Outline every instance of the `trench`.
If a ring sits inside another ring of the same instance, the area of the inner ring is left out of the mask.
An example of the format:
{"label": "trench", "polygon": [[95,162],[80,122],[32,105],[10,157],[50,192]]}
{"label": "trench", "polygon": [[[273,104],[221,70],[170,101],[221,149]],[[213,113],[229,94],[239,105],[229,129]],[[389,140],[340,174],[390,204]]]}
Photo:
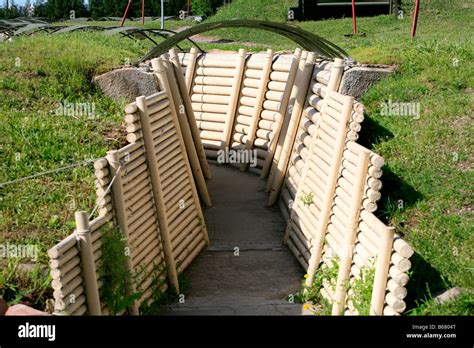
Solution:
{"label": "trench", "polygon": [[286,226],[285,222],[277,207],[266,207],[267,195],[264,191],[265,181],[252,172],[242,172],[231,166],[210,165],[213,177],[208,183],[208,188],[213,200],[213,206],[204,210],[210,241],[209,247],[198,256],[184,273],[189,284],[184,299],[184,303],[177,303],[167,307],[162,314],[171,315],[301,315],[303,305],[289,302],[288,296],[299,291],[303,272],[294,257],[283,243],[283,238]]}
{"label": "trench", "polygon": [[[163,91],[136,100],[125,107],[128,145],[95,162],[97,195],[101,198],[110,186],[108,201],[102,198],[99,216],[88,223],[92,241],[81,243],[95,251],[101,249],[101,233],[115,217],[133,250],[127,264],[130,269],[155,275],[133,285],[144,293],[130,310],[134,315],[140,312],[139,305],[152,302],[156,293],[161,294],[172,286],[183,291],[178,300],[162,308],[162,315],[299,315],[311,313],[292,301],[300,288],[304,270],[308,275],[305,283],[309,285],[320,268],[332,272],[318,273],[326,282],[316,284],[315,304],[325,298],[332,314],[356,314],[397,315],[404,311],[412,248],[374,214],[380,195],[383,158],[356,142],[364,118],[362,105],[352,97],[336,92],[341,84],[344,67],[342,59],[331,62],[316,59],[315,53],[296,51],[294,55],[253,54],[247,57],[242,50],[238,55],[206,54],[197,58],[197,51],[179,55],[171,50],[172,60],[153,60],[152,64]],[[77,315],[88,313],[108,313],[107,305],[101,307],[98,281],[92,266],[86,282],[98,287],[89,291],[91,300],[73,303],[62,301],[70,294],[84,292],[84,280],[79,265],[74,270],[78,289],[61,284],[62,278],[85,257],[100,263],[100,253],[80,256],[74,232],[48,252],[54,266],[56,298],[55,311]],[[232,162],[219,157],[223,147],[235,151],[253,149],[256,160],[238,168],[210,164]],[[350,287],[354,283],[372,295],[356,308],[350,297],[359,296]],[[177,273],[183,273],[187,286],[178,285]],[[180,65],[187,66],[184,75]],[[212,175],[206,170],[209,162]]]}

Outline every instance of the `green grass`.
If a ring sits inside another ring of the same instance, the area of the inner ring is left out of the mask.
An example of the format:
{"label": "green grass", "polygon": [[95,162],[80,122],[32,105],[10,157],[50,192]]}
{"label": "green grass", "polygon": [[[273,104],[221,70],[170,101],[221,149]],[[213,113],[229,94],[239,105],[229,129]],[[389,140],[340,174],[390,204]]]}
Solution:
{"label": "green grass", "polygon": [[20,260],[12,259],[2,266],[2,270],[0,273],[0,297],[4,299],[10,305],[21,303],[29,305],[33,307],[44,309],[47,305],[47,300],[52,297],[51,280],[47,268],[43,267],[39,263],[34,265],[30,270],[25,270],[20,267]]}
{"label": "green grass", "polygon": [[[430,294],[447,287],[473,288],[473,262],[474,248],[472,204],[473,102],[472,97],[473,75],[473,47],[468,31],[472,19],[472,5],[466,1],[423,1],[417,36],[413,41],[409,36],[411,23],[410,12],[402,20],[389,16],[359,18],[358,27],[366,37],[345,37],[351,30],[351,19],[328,20],[293,24],[324,37],[345,48],[356,61],[396,65],[397,72],[371,88],[362,100],[366,108],[366,117],[360,139],[361,143],[372,148],[385,157],[383,201],[379,205],[379,215],[395,227],[415,249],[412,279],[409,284],[409,306],[419,314],[435,313],[430,301]],[[127,58],[134,62],[151,47],[149,42],[107,37],[99,33],[73,33],[56,36],[35,35],[0,44],[0,183],[83,160],[103,156],[107,150],[123,144],[122,106],[101,94],[90,82],[93,76],[124,64]],[[73,230],[73,219],[71,201],[75,201],[75,209],[92,210],[95,198],[92,169],[86,166],[0,188],[0,242],[36,243],[43,252],[42,263],[46,263],[45,251]],[[236,49],[243,46],[254,51],[269,47],[281,51],[294,51],[293,43],[277,35],[243,28],[221,30],[205,34],[235,39],[234,44],[201,44],[207,49]],[[286,16],[279,1],[235,0],[209,20],[253,18],[284,21]],[[51,113],[61,100],[94,103],[98,117],[92,119],[57,116]],[[388,100],[421,103],[421,117],[417,120],[407,117],[381,116],[381,103]],[[444,314],[463,314],[462,306],[446,306]],[[167,29],[192,24],[188,21],[168,21]],[[159,27],[159,22],[148,22],[145,27]],[[20,58],[20,66],[15,66],[16,58]]]}
{"label": "green grass", "polygon": [[463,290],[459,296],[453,299],[441,304],[438,303],[434,300],[429,298],[422,302],[419,306],[408,312],[408,315],[413,315],[417,316],[424,315],[438,316],[455,315],[459,315],[470,316],[474,315],[474,295],[471,291]]}
{"label": "green grass", "polygon": [[[108,148],[123,144],[123,135],[120,130],[122,115],[121,106],[105,97],[90,83],[94,75],[121,65],[128,56],[132,61],[147,50],[131,40],[109,39],[97,33],[75,33],[56,36],[38,36],[16,40],[11,44],[0,44],[0,85],[2,92],[0,107],[0,132],[2,141],[0,149],[0,183],[84,160],[103,156]],[[77,208],[90,209],[94,202],[90,191],[93,186],[90,168],[79,168],[11,185],[1,189],[0,228],[3,232],[1,236],[16,239],[35,238],[38,233],[52,241],[70,231],[71,206],[73,198]],[[56,115],[54,111],[59,103],[63,101],[95,104],[95,117],[75,117]],[[58,221],[51,217],[55,215],[62,217]]]}

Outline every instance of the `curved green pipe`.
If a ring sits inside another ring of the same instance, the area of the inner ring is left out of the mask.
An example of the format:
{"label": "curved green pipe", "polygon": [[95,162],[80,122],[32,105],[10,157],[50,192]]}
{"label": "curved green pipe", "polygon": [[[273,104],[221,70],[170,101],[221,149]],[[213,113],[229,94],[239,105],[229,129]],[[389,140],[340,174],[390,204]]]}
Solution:
{"label": "curved green pipe", "polygon": [[252,28],[270,31],[279,34],[288,38],[296,43],[306,50],[318,53],[320,56],[331,59],[337,58],[350,59],[348,55],[343,49],[329,41],[319,36],[296,27],[285,24],[273,22],[269,22],[260,20],[226,20],[228,21],[209,22],[200,24],[175,34],[151,49],[138,63],[154,58],[158,57],[180,42],[194,35],[213,30],[225,28],[238,27]]}

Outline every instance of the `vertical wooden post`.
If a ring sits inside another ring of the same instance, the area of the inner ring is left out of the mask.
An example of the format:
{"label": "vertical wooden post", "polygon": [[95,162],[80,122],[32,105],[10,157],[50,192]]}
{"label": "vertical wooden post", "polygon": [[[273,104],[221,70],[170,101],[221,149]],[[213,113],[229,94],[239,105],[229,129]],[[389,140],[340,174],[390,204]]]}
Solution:
{"label": "vertical wooden post", "polygon": [[[345,96],[341,96],[344,101],[342,109],[340,122],[345,126],[338,130],[334,151],[332,158],[333,160],[329,167],[328,180],[325,194],[322,200],[322,206],[315,233],[315,243],[311,250],[311,255],[307,272],[308,276],[306,280],[306,285],[309,286],[313,283],[315,272],[319,265],[321,259],[326,229],[329,221],[336,184],[341,163],[342,154],[344,149],[345,140],[348,129],[347,125],[349,121],[352,111],[353,97]],[[332,94],[337,95],[337,92],[330,92],[325,98],[330,98]],[[324,118],[325,110],[326,109],[323,105],[322,114],[322,118]]]}
{"label": "vertical wooden post", "polygon": [[185,74],[186,82],[186,86],[188,93],[188,95],[192,95],[191,94],[195,72],[197,56],[197,49],[193,46],[190,50],[190,57],[189,62],[186,68],[186,76]]}
{"label": "vertical wooden post", "polygon": [[233,79],[232,86],[232,90],[230,98],[229,107],[226,115],[224,129],[223,133],[221,146],[221,150],[228,148],[231,143],[232,130],[234,126],[234,122],[238,107],[239,101],[239,97],[242,83],[244,76],[244,70],[246,58],[246,53],[245,49],[239,49],[239,54]]}
{"label": "vertical wooden post", "polygon": [[[271,71],[273,56],[273,50],[268,49],[266,53],[265,61],[262,73],[262,76],[259,84],[258,93],[255,106],[253,112],[251,124],[249,128],[249,132],[245,146],[245,151],[249,151],[253,149],[260,116],[265,98],[265,94],[267,87]],[[247,171],[250,163],[243,163],[239,166],[241,171]]]}
{"label": "vertical wooden post", "polygon": [[[109,164],[111,178],[116,177],[112,185],[112,194],[117,222],[123,234],[125,235],[128,248],[130,249],[128,242],[130,234],[128,227],[127,214],[125,207],[122,177],[122,172],[118,150],[108,151],[106,157]],[[138,302],[134,301],[130,309],[132,315],[139,315],[139,309]],[[133,274],[133,267],[131,258],[127,256],[127,267],[129,272]],[[131,288],[128,292],[136,293],[136,286],[134,282],[131,282]]]}
{"label": "vertical wooden post", "polygon": [[344,240],[339,263],[339,268],[333,305],[332,310],[332,315],[339,315],[343,314],[350,273],[351,265],[358,227],[360,212],[367,174],[369,159],[370,155],[369,151],[364,151],[360,145],[361,150],[359,151],[356,166],[357,170],[356,177],[353,189],[353,193],[351,194],[350,211],[348,218],[347,228],[345,232]]}
{"label": "vertical wooden post", "polygon": [[[183,154],[184,159],[186,163],[185,166],[187,172],[190,179],[194,177],[193,176],[185,149],[183,137],[179,128],[179,122],[177,114],[175,109],[171,106],[171,113],[175,127],[178,131],[177,130],[177,135],[180,145],[181,151]],[[166,70],[163,61],[160,59],[156,58],[151,61],[151,63],[154,71],[156,72],[160,79],[160,83],[162,83],[167,94],[170,95],[171,89],[167,78],[166,77]],[[204,221],[204,217],[199,202],[199,198],[196,189],[195,185],[191,184],[191,189],[193,197],[196,203],[196,208],[198,211],[198,216]],[[208,244],[210,243],[206,225],[203,225],[202,230],[203,236]]]}
{"label": "vertical wooden post", "polygon": [[328,82],[327,91],[336,91],[336,93],[339,89],[340,84],[344,68],[344,60],[337,57],[334,61],[329,80]]}
{"label": "vertical wooden post", "polygon": [[261,172],[261,179],[267,176],[270,170],[274,156],[277,145],[278,144],[284,119],[289,102],[290,97],[298,68],[299,63],[299,59],[301,55],[301,49],[297,48],[294,53],[294,56],[291,64],[285,89],[280,106],[278,112],[279,116],[275,123],[275,127],[274,134],[269,147],[267,156]]}
{"label": "vertical wooden post", "polygon": [[[203,201],[208,207],[212,206],[211,198],[208,191],[207,186],[197,152],[191,132],[189,123],[187,119],[181,103],[182,100],[178,92],[170,94],[176,109],[176,113],[181,131],[182,138],[184,142],[185,150],[184,155],[188,158],[191,165],[192,174],[195,180]],[[168,61],[163,61],[165,68],[168,83],[172,91],[178,91],[178,86],[176,85],[175,74],[173,71],[173,65]],[[204,160],[207,167],[207,159],[204,154]],[[193,121],[193,122],[196,127],[196,121]],[[204,148],[202,148],[203,152]]]}
{"label": "vertical wooden post", "polygon": [[308,92],[308,87],[311,79],[315,58],[315,53],[309,52],[307,57],[305,63],[301,78],[300,83],[297,87],[296,98],[289,123],[287,132],[285,137],[285,141],[282,148],[281,155],[278,162],[271,190],[267,205],[270,206],[275,203],[279,195],[280,190],[282,186],[288,164],[302,114]]}
{"label": "vertical wooden post", "polygon": [[[192,135],[196,150],[199,160],[202,172],[207,179],[211,179],[212,175],[209,168],[203,145],[201,139],[199,129],[198,129],[189,94],[187,92],[186,82],[185,82],[182,71],[178,56],[175,49],[171,49],[169,52],[170,56],[170,60],[174,67],[174,71],[176,78],[177,85],[183,102],[185,114],[187,118],[190,130]],[[170,84],[173,80],[169,80]]]}
{"label": "vertical wooden post", "polygon": [[[291,229],[292,222],[300,209],[301,204],[299,198],[303,192],[303,188],[312,159],[314,153],[314,149],[315,143],[318,138],[320,124],[316,124],[316,129],[311,139],[310,145],[308,149],[308,154],[305,160],[304,164],[296,190],[294,201],[292,207],[290,211],[290,215],[287,226],[284,238],[284,242],[287,243]],[[325,99],[323,104],[322,111],[326,107],[327,99]],[[289,175],[289,173],[286,174]]]}
{"label": "vertical wooden post", "polygon": [[[177,134],[184,147],[183,156],[189,160],[192,169],[194,173],[194,177],[197,186],[202,199],[208,207],[212,206],[211,198],[207,189],[206,182],[202,173],[195,147],[193,142],[191,133],[188,127],[190,122],[183,117],[178,117],[183,115],[180,112],[179,92],[177,91],[177,87],[172,75],[173,71],[165,68],[166,61],[152,59],[151,63],[161,85],[168,96],[171,106],[171,113],[179,128]],[[190,178],[194,178],[192,172]],[[194,120],[194,124],[196,127],[196,123]],[[170,63],[170,68],[173,68]]]}
{"label": "vertical wooden post", "polygon": [[141,127],[146,154],[146,158],[148,166],[153,195],[158,216],[161,238],[166,262],[169,281],[175,288],[179,294],[179,286],[175,261],[172,250],[170,233],[167,215],[165,205],[163,201],[163,194],[155,149],[148,111],[145,98],[144,96],[140,96],[136,100],[138,110],[140,118]]}
{"label": "vertical wooden post", "polygon": [[391,227],[384,226],[380,237],[377,259],[375,269],[375,273],[371,300],[370,315],[382,315],[386,290],[388,273],[389,269],[395,229]]}
{"label": "vertical wooden post", "polygon": [[299,61],[294,84],[291,91],[290,99],[289,103],[293,103],[290,108],[287,108],[286,113],[285,111],[283,122],[278,141],[276,146],[275,153],[269,176],[266,183],[265,192],[270,192],[275,179],[275,176],[278,171],[278,164],[280,160],[282,150],[285,143],[287,139],[288,129],[289,125],[291,121],[292,112],[298,91],[300,90],[301,81],[305,66],[308,53],[307,51],[302,51]]}
{"label": "vertical wooden post", "polygon": [[80,246],[82,269],[86,294],[88,311],[90,315],[101,315],[101,307],[97,279],[96,271],[92,249],[91,232],[89,225],[89,221],[87,213],[83,211],[75,212],[76,234]]}

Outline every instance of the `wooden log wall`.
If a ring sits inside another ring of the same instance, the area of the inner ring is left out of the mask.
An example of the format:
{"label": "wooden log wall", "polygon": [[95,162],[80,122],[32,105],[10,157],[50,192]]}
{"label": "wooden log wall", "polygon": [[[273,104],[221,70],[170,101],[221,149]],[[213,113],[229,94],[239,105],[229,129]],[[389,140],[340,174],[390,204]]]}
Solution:
{"label": "wooden log wall", "polygon": [[[333,93],[338,90],[344,70],[344,64],[340,59],[333,62],[315,59],[307,52],[295,51],[295,55],[275,55],[268,70],[268,58],[271,53],[248,56],[242,77],[238,108],[235,116],[232,149],[256,149],[258,158],[256,172],[263,177],[268,177],[266,191],[270,193],[268,204],[272,205],[277,201],[283,215],[288,221],[285,241],[300,263],[310,274],[309,280],[323,262],[329,267],[336,256],[341,270],[331,289],[327,283],[322,291],[333,304],[333,314],[355,314],[347,295],[351,288],[341,289],[341,284],[352,284],[359,275],[356,271],[361,262],[369,263],[374,259],[380,260],[371,266],[376,273],[370,314],[397,314],[404,310],[405,283],[408,279],[407,272],[411,265],[408,257],[414,252],[402,239],[395,237],[398,244],[405,243],[405,257],[394,251],[393,229],[387,227],[374,216],[380,195],[383,158],[376,154],[356,144],[363,119],[363,105],[356,101],[346,99],[346,111],[342,114],[344,97]],[[370,215],[375,233],[381,240],[371,252],[366,252],[364,234],[360,229],[359,223],[365,228],[365,219]],[[192,81],[192,59],[185,60],[181,61],[187,66],[187,80]],[[265,84],[265,96],[261,105],[261,92]],[[307,87],[307,74],[312,76]],[[240,166],[243,171],[249,166]],[[389,249],[392,256],[387,256]]]}
{"label": "wooden log wall", "polygon": [[[133,277],[131,293],[141,292],[141,297],[130,306],[130,314],[139,314],[139,305],[152,302],[157,282],[161,282],[160,290],[164,292],[171,285],[179,292],[177,274],[183,271],[208,243],[208,236],[192,169],[174,103],[170,101],[166,91],[170,91],[163,62],[159,62],[166,90],[147,97],[141,97],[125,107],[125,120],[130,144],[118,150],[110,151],[106,157],[95,163],[97,206],[98,217],[89,223],[91,246],[95,271],[100,269],[103,227],[113,222],[125,235],[129,269]],[[95,314],[90,307],[85,274],[91,274],[81,266],[84,260],[74,233],[49,250],[50,264],[56,314],[77,315]],[[96,286],[100,292],[103,282],[102,274],[97,273]],[[108,310],[102,300],[99,314],[108,314]]]}
{"label": "wooden log wall", "polygon": [[[149,96],[127,106],[129,112],[136,106],[135,113],[141,113],[141,125],[147,118],[150,124],[151,142],[151,149],[156,157],[158,175],[157,179],[160,189],[157,193],[158,204],[162,207],[162,212],[159,217],[161,223],[168,233],[171,256],[178,272],[182,272],[208,243],[207,231],[193,174],[184,143],[176,109],[168,99],[165,91],[156,94],[164,95],[162,110],[154,112],[153,101],[156,100],[156,95]],[[164,71],[165,67],[162,61],[156,60],[156,71]],[[167,78],[163,75],[163,81],[168,84]],[[167,85],[164,90],[169,90],[171,86]],[[134,116],[130,119],[138,118]]]}

